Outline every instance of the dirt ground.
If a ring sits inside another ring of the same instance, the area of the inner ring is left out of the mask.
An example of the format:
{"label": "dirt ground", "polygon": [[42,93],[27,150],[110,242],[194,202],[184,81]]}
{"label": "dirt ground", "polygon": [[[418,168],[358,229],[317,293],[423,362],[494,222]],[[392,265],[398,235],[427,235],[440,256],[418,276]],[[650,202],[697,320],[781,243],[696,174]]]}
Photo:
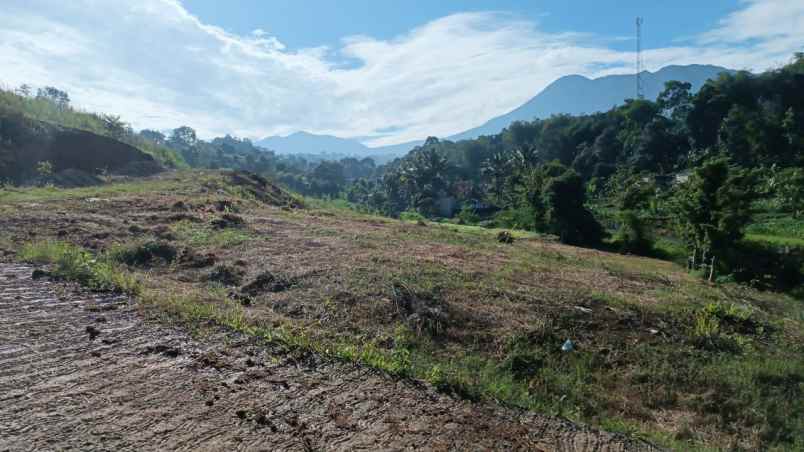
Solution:
{"label": "dirt ground", "polygon": [[393,380],[373,371],[342,363],[327,362],[313,355],[300,360],[249,339],[222,330],[195,339],[183,331],[143,319],[134,303],[127,298],[89,293],[75,286],[32,277],[34,267],[0,263],[0,450],[593,450],[597,451],[656,450],[648,444],[573,424],[564,420],[458,400],[413,382]]}

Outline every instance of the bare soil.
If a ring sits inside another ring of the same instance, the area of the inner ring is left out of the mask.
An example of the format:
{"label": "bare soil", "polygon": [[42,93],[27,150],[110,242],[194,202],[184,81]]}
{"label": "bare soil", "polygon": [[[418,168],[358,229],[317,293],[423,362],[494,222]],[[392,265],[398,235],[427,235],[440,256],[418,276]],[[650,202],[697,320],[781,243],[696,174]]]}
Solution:
{"label": "bare soil", "polygon": [[455,399],[416,382],[395,380],[371,370],[310,355],[299,359],[256,340],[218,329],[201,337],[145,319],[134,302],[124,297],[86,292],[75,286],[32,276],[34,267],[0,263],[0,450],[511,450],[589,450],[602,451],[655,450],[650,444],[576,425],[566,420]]}

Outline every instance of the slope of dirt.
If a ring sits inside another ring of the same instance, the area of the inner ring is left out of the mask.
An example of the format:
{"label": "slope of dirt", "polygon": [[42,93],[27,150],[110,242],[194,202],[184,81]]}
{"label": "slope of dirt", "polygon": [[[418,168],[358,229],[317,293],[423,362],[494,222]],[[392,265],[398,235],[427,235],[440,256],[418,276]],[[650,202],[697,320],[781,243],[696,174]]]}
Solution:
{"label": "slope of dirt", "polygon": [[6,179],[20,185],[37,177],[37,163],[47,161],[52,163],[54,172],[53,183],[65,186],[80,186],[92,184],[92,176],[102,170],[114,174],[137,176],[152,175],[164,170],[153,157],[128,144],[86,131],[57,125],[24,117],[20,114],[15,114],[0,112],[0,180]]}
{"label": "slope of dirt", "polygon": [[84,292],[75,286],[32,278],[33,267],[0,263],[0,450],[415,450],[655,450],[650,445],[576,425],[563,420],[457,400],[411,382],[394,381],[369,370],[340,363],[325,362],[313,356],[299,361],[265,345],[230,333],[218,332],[197,340],[180,330],[145,322],[133,303],[125,298]]}

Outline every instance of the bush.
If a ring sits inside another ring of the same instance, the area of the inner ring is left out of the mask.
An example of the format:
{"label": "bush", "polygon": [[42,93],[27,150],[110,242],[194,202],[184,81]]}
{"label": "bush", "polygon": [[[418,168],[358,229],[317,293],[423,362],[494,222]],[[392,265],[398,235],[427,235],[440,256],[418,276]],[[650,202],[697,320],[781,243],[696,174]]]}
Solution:
{"label": "bush", "polygon": [[425,222],[426,220],[424,216],[417,212],[412,210],[408,210],[400,213],[400,220],[404,221],[417,222]]}
{"label": "bush", "polygon": [[480,217],[473,208],[465,205],[457,215],[458,218],[461,222],[461,224],[472,224],[470,225],[476,224],[481,221]]}
{"label": "bush", "polygon": [[521,207],[519,208],[511,208],[498,212],[494,217],[494,219],[491,225],[498,227],[511,229],[530,230],[536,230],[536,213],[531,207]]}

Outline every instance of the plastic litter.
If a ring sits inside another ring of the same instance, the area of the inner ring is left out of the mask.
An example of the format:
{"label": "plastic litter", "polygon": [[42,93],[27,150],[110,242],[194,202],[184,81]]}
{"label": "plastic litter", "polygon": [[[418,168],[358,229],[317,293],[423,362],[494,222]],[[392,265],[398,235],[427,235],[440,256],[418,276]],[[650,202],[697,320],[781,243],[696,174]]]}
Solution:
{"label": "plastic litter", "polygon": [[562,346],[561,349],[564,352],[570,352],[574,350],[574,344],[571,340],[567,339]]}

